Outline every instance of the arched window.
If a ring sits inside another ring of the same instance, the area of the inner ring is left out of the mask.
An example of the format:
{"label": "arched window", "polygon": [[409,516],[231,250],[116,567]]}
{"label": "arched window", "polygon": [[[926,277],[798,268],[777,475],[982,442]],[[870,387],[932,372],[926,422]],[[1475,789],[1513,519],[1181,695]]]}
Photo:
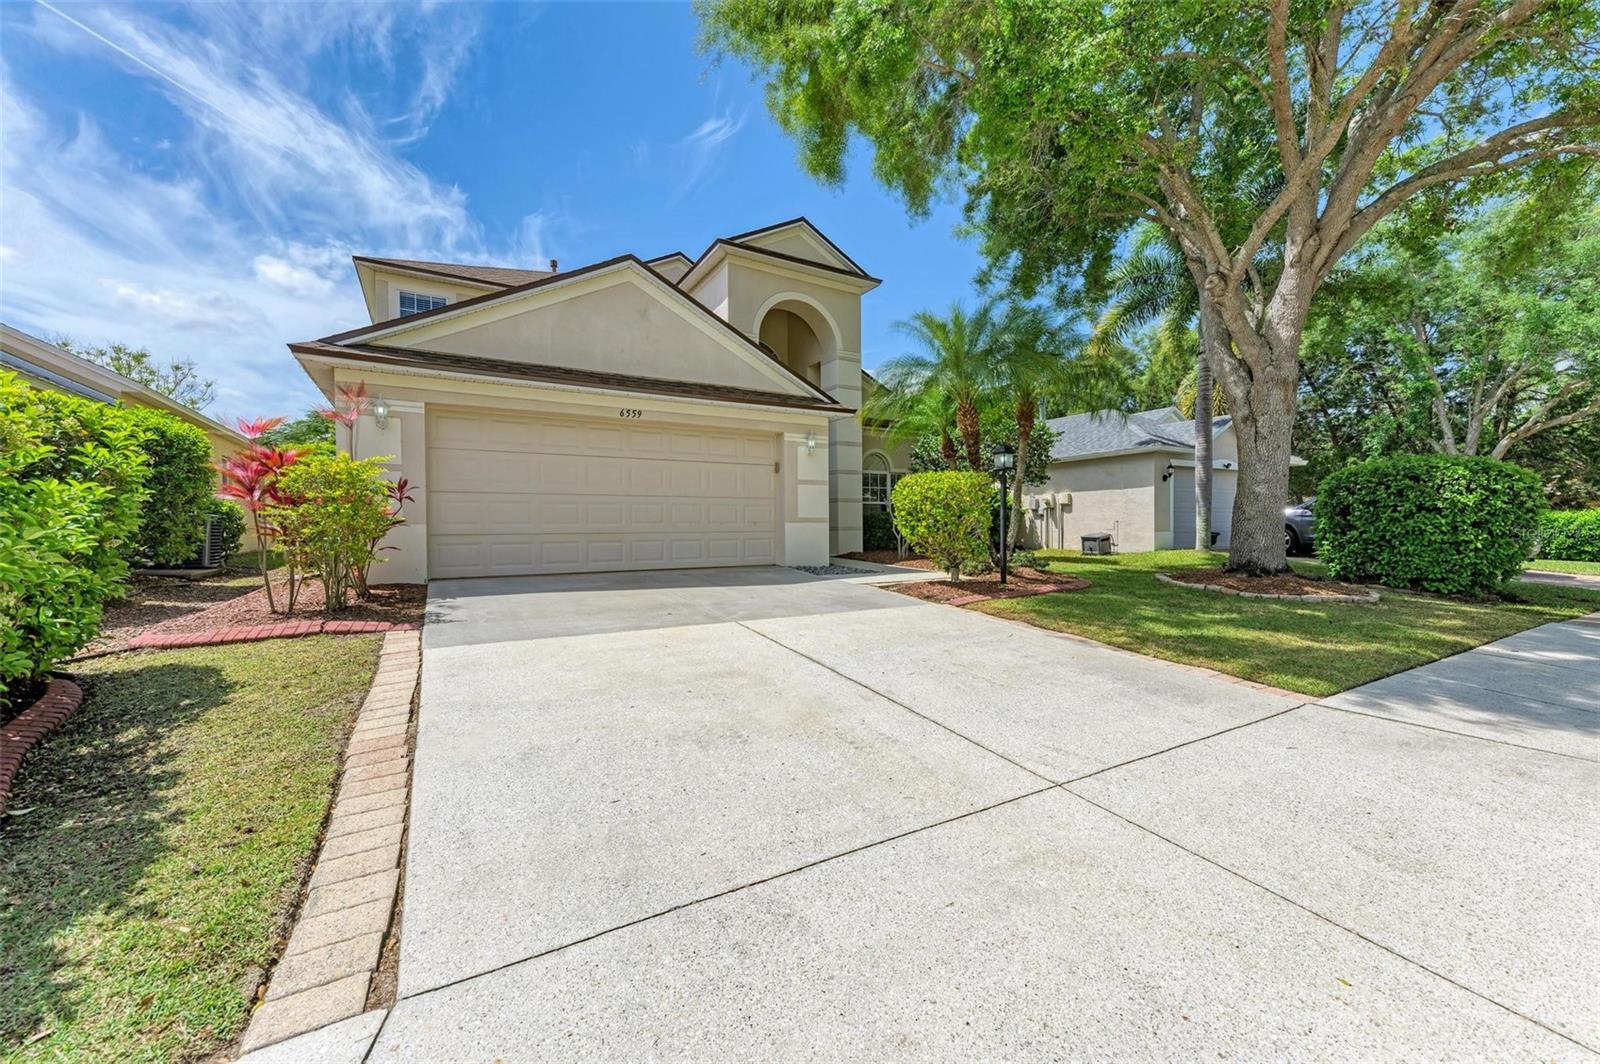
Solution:
{"label": "arched window", "polygon": [[889,505],[892,480],[888,459],[881,453],[873,452],[864,456],[863,463],[862,499],[864,507],[875,509],[887,509]]}

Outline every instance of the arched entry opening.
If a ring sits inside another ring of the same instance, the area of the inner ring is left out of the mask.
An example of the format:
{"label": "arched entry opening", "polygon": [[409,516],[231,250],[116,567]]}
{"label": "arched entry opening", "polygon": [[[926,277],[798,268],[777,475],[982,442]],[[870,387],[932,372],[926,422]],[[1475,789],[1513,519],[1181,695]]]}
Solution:
{"label": "arched entry opening", "polygon": [[776,297],[762,312],[757,323],[757,337],[761,345],[798,376],[815,386],[822,387],[822,367],[836,356],[837,338],[832,323],[818,306],[797,296]]}

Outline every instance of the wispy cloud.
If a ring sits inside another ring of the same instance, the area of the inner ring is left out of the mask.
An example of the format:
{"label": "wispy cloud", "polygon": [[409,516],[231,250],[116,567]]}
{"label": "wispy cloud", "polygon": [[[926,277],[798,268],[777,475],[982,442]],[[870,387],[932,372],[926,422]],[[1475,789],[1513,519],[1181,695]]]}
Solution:
{"label": "wispy cloud", "polygon": [[738,134],[745,124],[747,114],[741,113],[737,117],[730,111],[712,115],[703,121],[696,129],[681,140],[677,146],[682,155],[681,178],[674,198],[678,199],[690,192],[709,176],[725,144]]}
{"label": "wispy cloud", "polygon": [[[15,17],[6,27],[53,51],[94,63],[112,59],[178,108],[187,131],[165,150],[178,164],[151,171],[111,143],[87,115],[61,126],[0,65],[0,116],[7,142],[0,164],[5,193],[0,206],[0,317],[17,326],[98,343],[115,339],[148,346],[164,357],[194,358],[219,380],[216,414],[288,412],[313,400],[311,385],[288,363],[283,343],[359,324],[366,316],[348,264],[351,251],[435,258],[496,259],[461,190],[435,180],[399,154],[399,146],[421,135],[447,101],[476,38],[476,14],[464,5],[412,6],[377,4],[198,5],[171,22],[133,6],[64,7],[42,0],[30,22]],[[318,87],[355,80],[327,76],[322,66],[335,60],[372,64],[388,76],[368,79],[387,91],[319,97]],[[541,214],[512,238],[515,251],[543,254],[552,218]]]}

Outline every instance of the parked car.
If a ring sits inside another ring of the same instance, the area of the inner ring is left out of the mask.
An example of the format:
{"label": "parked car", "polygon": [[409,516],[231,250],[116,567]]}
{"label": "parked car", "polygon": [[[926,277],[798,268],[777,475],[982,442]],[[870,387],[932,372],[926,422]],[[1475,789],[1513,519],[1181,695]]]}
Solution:
{"label": "parked car", "polygon": [[1284,511],[1286,552],[1291,555],[1302,552],[1309,553],[1314,552],[1314,517],[1313,508],[1315,496],[1293,505],[1286,507]]}

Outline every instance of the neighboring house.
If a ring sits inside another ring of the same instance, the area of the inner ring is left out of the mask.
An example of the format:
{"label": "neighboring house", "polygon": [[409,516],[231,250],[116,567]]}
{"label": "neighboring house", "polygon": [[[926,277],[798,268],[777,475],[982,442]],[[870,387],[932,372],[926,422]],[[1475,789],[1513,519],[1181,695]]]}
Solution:
{"label": "neighboring house", "polygon": [[38,387],[73,394],[106,403],[153,408],[173,415],[203,430],[211,443],[213,458],[220,459],[237,453],[248,442],[239,432],[107,368],[0,322],[0,368],[12,371]]}
{"label": "neighboring house", "polygon": [[[1171,407],[1128,414],[1108,410],[1048,420],[1047,424],[1058,435],[1051,452],[1049,483],[1029,487],[1024,499],[1030,544],[1037,547],[1077,549],[1084,534],[1109,533],[1117,550],[1126,552],[1195,547],[1194,422]],[[1229,416],[1213,418],[1212,528],[1220,548],[1229,544],[1238,462],[1235,431]]]}
{"label": "neighboring house", "polygon": [[865,382],[860,366],[860,298],[880,283],[804,218],[716,240],[695,259],[678,252],[645,260],[629,254],[569,270],[530,270],[367,257],[354,260],[372,324],[288,347],[330,402],[346,387],[364,384],[375,403],[340,442],[358,456],[387,457],[392,475],[408,478],[415,498],[385,560],[385,581],[750,564],[825,565],[830,556],[861,549],[864,447],[873,485],[904,469],[855,418]]}

